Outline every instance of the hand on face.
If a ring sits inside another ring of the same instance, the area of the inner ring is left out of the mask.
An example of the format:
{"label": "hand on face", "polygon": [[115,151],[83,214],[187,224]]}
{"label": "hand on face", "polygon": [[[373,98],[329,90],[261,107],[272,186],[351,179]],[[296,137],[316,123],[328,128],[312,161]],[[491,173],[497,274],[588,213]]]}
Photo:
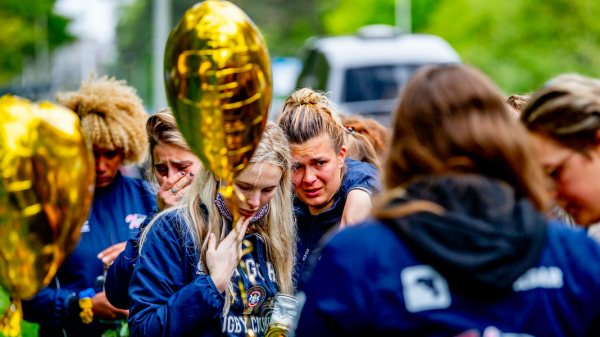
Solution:
{"label": "hand on face", "polygon": [[195,155],[188,151],[175,146],[159,143],[153,150],[153,159],[156,176],[157,181],[162,185],[157,194],[157,202],[159,209],[163,210],[166,208],[176,205],[183,196],[189,189],[189,187],[194,177],[199,171],[202,165],[200,161]]}
{"label": "hand on face", "polygon": [[234,229],[217,245],[217,240],[214,233],[210,233],[208,247],[206,254],[206,261],[209,272],[214,284],[221,293],[225,291],[230,280],[238,264],[241,257],[242,247],[241,243],[245,235],[249,222],[250,218],[241,217],[238,221]]}
{"label": "hand on face", "polygon": [[186,194],[195,175],[192,171],[188,174],[182,171],[167,178],[163,179],[161,186],[157,193],[157,205],[160,210],[171,207],[177,204],[182,197]]}
{"label": "hand on face", "polygon": [[344,147],[337,153],[333,147],[330,137],[325,133],[302,144],[292,144],[290,148],[293,156],[296,163],[292,178],[295,194],[301,201],[308,205],[311,214],[315,215],[330,208],[333,203],[332,199],[341,184],[341,178],[342,170],[346,156],[346,148]]}

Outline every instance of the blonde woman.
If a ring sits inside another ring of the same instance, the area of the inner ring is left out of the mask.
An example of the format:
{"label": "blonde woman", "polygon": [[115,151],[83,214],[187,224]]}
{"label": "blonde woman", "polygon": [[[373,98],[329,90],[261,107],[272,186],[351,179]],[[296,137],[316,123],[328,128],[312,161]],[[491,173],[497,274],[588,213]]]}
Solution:
{"label": "blonde woman", "polygon": [[[156,214],[169,207],[175,206],[190,188],[190,184],[202,166],[198,157],[193,154],[178,128],[170,108],[166,108],[150,117],[146,123],[146,131],[149,145],[147,159],[150,164],[148,176],[158,190],[156,195],[157,207],[146,218],[140,226],[140,233]],[[108,269],[105,284],[105,292],[107,298],[114,307],[121,309],[129,309],[128,289],[137,253],[137,242],[139,237],[129,240],[124,251],[103,251],[99,257],[106,263],[115,260]]]}
{"label": "blonde woman", "polygon": [[295,196],[294,203],[299,237],[295,281],[297,288],[301,289],[304,283],[303,276],[310,267],[310,261],[319,258],[319,242],[326,233],[337,226],[342,227],[360,222],[369,216],[371,209],[371,195],[381,190],[378,171],[373,165],[348,158],[347,153],[347,135],[357,141],[368,142],[365,137],[356,138],[347,134],[339,115],[325,96],[310,89],[304,88],[296,91],[286,99],[282,113],[278,121],[288,140],[294,161],[293,184]]}
{"label": "blonde woman", "polygon": [[[225,185],[206,169],[202,169],[188,192],[177,206],[158,215],[143,232],[140,241],[140,256],[136,263],[129,291],[131,302],[129,322],[132,336],[245,336],[247,327],[251,328],[259,335],[264,332],[264,327],[256,316],[277,292],[293,294],[292,271],[296,249],[296,236],[292,205],[291,162],[288,143],[281,129],[273,123],[268,123],[258,147],[249,164],[235,179],[235,188],[244,195],[246,202],[237,199],[235,206],[218,193],[218,186]],[[242,258],[250,275],[246,274],[237,264],[242,248],[238,241],[243,238],[251,243],[251,252],[244,251]],[[233,231],[231,210],[236,206],[241,216]],[[242,303],[238,282],[243,284],[248,300],[246,307]]]}

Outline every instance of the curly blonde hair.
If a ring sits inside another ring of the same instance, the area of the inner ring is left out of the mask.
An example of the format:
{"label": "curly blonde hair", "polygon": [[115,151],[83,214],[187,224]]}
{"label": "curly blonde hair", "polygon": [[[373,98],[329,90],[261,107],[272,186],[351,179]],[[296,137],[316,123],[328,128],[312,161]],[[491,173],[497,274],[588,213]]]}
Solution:
{"label": "curly blonde hair", "polygon": [[102,77],[93,83],[93,75],[88,81],[82,81],[80,90],[73,92],[63,92],[57,94],[57,100],[62,104],[77,113],[81,120],[83,132],[89,137],[93,145],[102,149],[112,150],[119,149],[123,151],[125,164],[138,162],[143,156],[147,148],[147,137],[145,129],[145,124],[148,114],[142,104],[142,100],[137,96],[134,88],[127,86],[124,80],[119,81],[114,78]]}

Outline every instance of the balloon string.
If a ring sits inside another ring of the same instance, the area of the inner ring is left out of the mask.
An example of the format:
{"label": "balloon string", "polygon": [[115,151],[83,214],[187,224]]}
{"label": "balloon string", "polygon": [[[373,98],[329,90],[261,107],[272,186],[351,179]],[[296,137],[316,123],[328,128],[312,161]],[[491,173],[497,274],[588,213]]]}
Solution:
{"label": "balloon string", "polygon": [[22,337],[21,331],[22,309],[20,300],[16,298],[11,298],[11,303],[6,311],[0,319],[0,333],[5,337]]}

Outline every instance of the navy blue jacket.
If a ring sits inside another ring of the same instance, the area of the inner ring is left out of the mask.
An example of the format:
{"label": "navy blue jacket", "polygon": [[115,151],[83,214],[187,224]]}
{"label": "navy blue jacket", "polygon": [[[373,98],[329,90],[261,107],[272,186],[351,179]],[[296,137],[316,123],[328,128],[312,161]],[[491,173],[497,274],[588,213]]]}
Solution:
{"label": "navy blue jacket", "polygon": [[128,293],[129,285],[134,268],[136,260],[138,256],[138,242],[140,235],[144,229],[160,211],[158,208],[155,208],[145,219],[139,228],[138,234],[135,239],[128,240],[125,249],[115,260],[110,266],[107,271],[105,283],[105,291],[107,298],[111,304],[117,308],[127,310],[129,307],[129,298]]}
{"label": "navy blue jacket", "polygon": [[[322,257],[305,289],[307,300],[301,315],[297,336],[356,336],[379,335],[424,336],[454,336],[471,329],[480,333],[464,336],[480,336],[483,331],[496,328],[505,333],[527,333],[533,336],[600,336],[598,325],[600,318],[600,247],[582,231],[577,232],[557,223],[549,223],[547,241],[536,266],[513,284],[514,291],[507,296],[490,304],[467,298],[449,291],[443,277],[417,259],[388,227],[371,220],[367,224],[345,230],[336,235],[323,250]],[[433,288],[411,276],[417,275],[435,275]]]}
{"label": "navy blue jacket", "polygon": [[126,177],[118,174],[109,186],[96,189],[90,217],[82,227],[79,242],[75,249],[62,264],[51,284],[30,300],[24,301],[23,306],[25,320],[40,324],[39,336],[64,336],[63,329],[70,336],[100,336],[107,326],[95,322],[88,325],[83,324],[77,312],[69,309],[69,301],[81,291],[89,288],[93,288],[96,278],[104,274],[104,263],[96,257],[100,252],[116,243],[124,242],[136,236],[138,232],[138,228],[146,216],[156,205],[156,196],[149,190],[150,185],[142,180]]}
{"label": "navy blue jacket", "polygon": [[[241,279],[248,296],[248,307],[244,308],[238,288],[234,287],[235,297],[227,316],[223,316],[225,296],[219,292],[209,275],[204,272],[199,259],[199,251],[194,249],[190,236],[182,229],[177,209],[162,215],[150,228],[135,267],[129,288],[130,306],[129,324],[131,336],[246,336],[246,321],[259,336],[263,334],[267,324],[259,315],[277,292],[276,279],[273,267],[266,258],[266,247],[258,235],[249,235],[244,239],[250,241],[254,249],[242,257],[249,271],[256,278],[256,284],[252,285],[244,272],[239,266],[231,279],[236,286]],[[253,313],[252,317],[248,314],[249,310]]]}
{"label": "navy blue jacket", "polygon": [[574,231],[557,222],[548,223],[527,200],[505,183],[481,176],[464,174],[420,178],[406,187],[403,194],[386,206],[393,208],[408,205],[416,211],[405,216],[378,221],[370,220],[365,224],[342,231],[332,238],[323,248],[321,258],[304,290],[307,300],[300,317],[297,336],[365,336],[370,335],[419,336],[499,336],[505,334],[528,334],[518,336],[600,336],[600,246],[582,231]]}
{"label": "navy blue jacket", "polygon": [[348,192],[354,189],[362,189],[372,194],[379,193],[382,189],[377,169],[370,164],[347,158],[345,161],[346,169],[341,186],[334,198],[334,203],[331,208],[315,216],[311,215],[307,205],[297,198],[294,201],[294,208],[296,217],[299,240],[297,244],[297,261],[294,274],[295,284],[298,289],[302,288],[303,282],[300,277],[304,272],[306,262],[309,260],[309,256],[316,249],[321,238],[333,227],[340,224],[346,202]]}

